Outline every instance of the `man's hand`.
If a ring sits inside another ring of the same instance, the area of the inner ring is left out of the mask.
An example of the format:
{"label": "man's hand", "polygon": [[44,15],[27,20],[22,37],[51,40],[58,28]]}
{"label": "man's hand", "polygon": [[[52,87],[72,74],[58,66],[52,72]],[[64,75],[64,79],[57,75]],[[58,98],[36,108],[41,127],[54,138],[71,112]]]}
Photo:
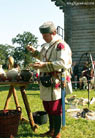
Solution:
{"label": "man's hand", "polygon": [[31,66],[35,69],[39,69],[43,68],[46,64],[45,62],[35,62],[37,63],[32,63],[28,65]]}
{"label": "man's hand", "polygon": [[27,45],[27,47],[26,47],[28,51],[31,51],[32,53],[35,52],[36,49],[33,47],[31,46],[33,45]]}

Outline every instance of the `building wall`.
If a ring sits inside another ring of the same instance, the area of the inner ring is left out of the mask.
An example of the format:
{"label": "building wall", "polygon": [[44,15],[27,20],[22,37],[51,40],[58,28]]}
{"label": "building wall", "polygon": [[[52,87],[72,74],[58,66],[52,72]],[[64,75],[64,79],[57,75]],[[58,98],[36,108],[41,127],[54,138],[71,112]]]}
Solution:
{"label": "building wall", "polygon": [[[69,44],[72,50],[73,56],[73,61],[79,62],[79,61],[81,57],[84,53],[91,53],[95,61],[95,10],[94,6],[93,8],[75,6],[73,7],[72,7],[65,9],[64,17],[65,37],[66,42]],[[86,57],[86,56],[83,57],[85,58],[81,60],[87,60]]]}

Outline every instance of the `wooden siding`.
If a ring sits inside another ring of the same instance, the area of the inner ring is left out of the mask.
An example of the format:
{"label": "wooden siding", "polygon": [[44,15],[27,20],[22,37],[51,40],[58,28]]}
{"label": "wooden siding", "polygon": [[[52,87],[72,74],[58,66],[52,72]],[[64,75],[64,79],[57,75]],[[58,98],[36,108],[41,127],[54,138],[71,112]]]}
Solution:
{"label": "wooden siding", "polygon": [[70,8],[66,10],[65,11],[65,26],[64,24],[65,28],[65,39],[69,44],[72,50],[73,56],[73,61],[77,61],[78,62],[82,54],[88,52],[88,53],[92,53],[92,54],[95,61],[95,8],[90,8],[90,9],[86,7],[87,8],[81,7],[75,7],[75,6]]}

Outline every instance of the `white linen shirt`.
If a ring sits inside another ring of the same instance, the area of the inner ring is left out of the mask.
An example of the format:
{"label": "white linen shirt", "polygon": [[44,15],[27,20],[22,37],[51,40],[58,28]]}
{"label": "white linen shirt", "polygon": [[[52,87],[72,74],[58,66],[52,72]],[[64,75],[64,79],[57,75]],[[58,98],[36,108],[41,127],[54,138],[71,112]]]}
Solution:
{"label": "white linen shirt", "polygon": [[[66,78],[67,74],[70,78],[70,74],[67,70],[71,68],[72,61],[72,57],[71,50],[67,43],[62,40],[58,35],[56,35],[53,40],[49,43],[46,43],[42,45],[42,48],[40,52],[36,51],[34,54],[34,57],[39,59],[41,61],[46,62],[46,66],[40,69],[40,71],[41,73],[46,72],[44,73],[51,72],[60,72],[58,73],[57,74],[59,78],[58,78],[54,76],[52,76],[55,84],[59,83],[61,78],[61,69],[65,70],[64,71],[65,77]],[[41,83],[40,81],[40,96],[42,100],[47,101],[52,101],[56,100],[61,99],[61,89],[60,87],[56,88],[52,86],[48,87],[44,87]],[[61,45],[63,45],[63,47],[58,47],[58,46],[61,42]],[[67,90],[66,92],[68,93]],[[35,54],[36,53],[38,54]]]}

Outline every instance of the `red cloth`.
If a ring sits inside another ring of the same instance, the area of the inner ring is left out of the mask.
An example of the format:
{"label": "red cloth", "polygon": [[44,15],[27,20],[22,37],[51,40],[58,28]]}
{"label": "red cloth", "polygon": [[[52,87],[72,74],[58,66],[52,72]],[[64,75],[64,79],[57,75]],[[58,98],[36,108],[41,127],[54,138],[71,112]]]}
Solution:
{"label": "red cloth", "polygon": [[43,101],[43,104],[44,108],[48,114],[55,115],[61,115],[62,113],[62,99],[58,99],[60,100],[52,101]]}
{"label": "red cloth", "polygon": [[38,73],[36,73],[36,77],[38,78]]}
{"label": "red cloth", "polygon": [[59,49],[60,50],[65,48],[64,44],[60,43],[59,43],[57,47],[57,49]]}
{"label": "red cloth", "polygon": [[67,82],[70,82],[70,77],[68,75],[66,78]]}

